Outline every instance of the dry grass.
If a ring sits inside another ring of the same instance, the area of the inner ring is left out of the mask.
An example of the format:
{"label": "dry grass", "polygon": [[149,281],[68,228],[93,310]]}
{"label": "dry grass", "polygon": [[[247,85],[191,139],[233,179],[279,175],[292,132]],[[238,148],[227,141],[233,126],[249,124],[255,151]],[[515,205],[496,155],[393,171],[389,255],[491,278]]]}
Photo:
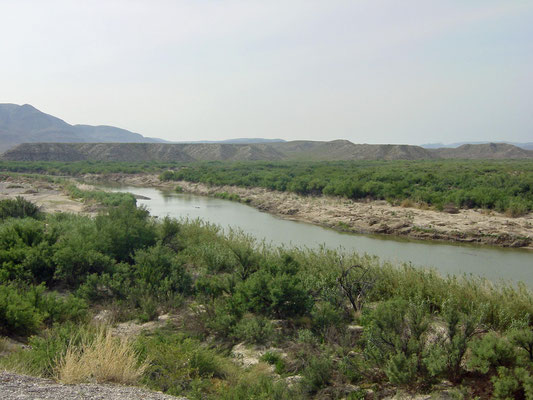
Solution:
{"label": "dry grass", "polygon": [[8,342],[6,338],[0,337],[0,353],[1,353],[7,350],[8,344]]}
{"label": "dry grass", "polygon": [[141,377],[148,365],[147,361],[139,363],[137,353],[134,349],[131,341],[126,338],[113,337],[109,329],[101,328],[93,340],[86,340],[78,347],[70,345],[65,355],[58,363],[57,376],[58,381],[68,384],[87,382],[94,382],[98,383],[111,382],[126,384],[133,384]]}
{"label": "dry grass", "polygon": [[400,206],[404,208],[409,208],[414,207],[414,204],[412,200],[410,199],[405,199],[401,201]]}
{"label": "dry grass", "polygon": [[5,355],[7,355],[16,351],[19,349],[19,346],[15,343],[7,338],[3,337],[0,337],[0,356]]}

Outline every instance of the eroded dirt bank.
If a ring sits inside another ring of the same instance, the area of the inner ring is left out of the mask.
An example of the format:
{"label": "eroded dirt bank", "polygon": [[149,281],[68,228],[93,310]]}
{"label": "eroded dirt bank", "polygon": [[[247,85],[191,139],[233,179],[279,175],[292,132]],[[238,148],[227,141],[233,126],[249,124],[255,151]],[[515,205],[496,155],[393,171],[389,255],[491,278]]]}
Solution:
{"label": "eroded dirt bank", "polygon": [[84,178],[89,181],[108,181],[130,185],[157,187],[171,189],[181,186],[185,192],[210,196],[225,193],[238,195],[241,200],[259,209],[286,219],[308,222],[345,231],[360,233],[396,235],[419,239],[488,244],[505,247],[520,247],[533,249],[533,214],[517,218],[511,218],[499,213],[473,210],[460,210],[455,214],[430,210],[393,206],[384,201],[358,202],[341,198],[323,196],[319,197],[302,196],[292,193],[270,191],[262,188],[243,188],[231,186],[209,186],[201,183],[179,182],[161,182],[156,175],[132,175],[114,174],[103,177],[91,175]]}

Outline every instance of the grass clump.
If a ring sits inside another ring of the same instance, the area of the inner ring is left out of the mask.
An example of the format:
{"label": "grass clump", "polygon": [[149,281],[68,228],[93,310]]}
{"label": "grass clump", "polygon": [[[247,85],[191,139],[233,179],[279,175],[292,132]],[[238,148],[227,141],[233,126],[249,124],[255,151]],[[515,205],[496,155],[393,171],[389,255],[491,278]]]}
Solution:
{"label": "grass clump", "polygon": [[60,383],[70,384],[88,382],[94,382],[99,383],[110,382],[124,384],[132,384],[137,382],[149,365],[148,361],[139,362],[139,354],[134,348],[131,340],[121,337],[113,337],[109,328],[100,328],[93,338],[86,338],[78,345],[69,343],[64,355],[57,364],[57,378]]}

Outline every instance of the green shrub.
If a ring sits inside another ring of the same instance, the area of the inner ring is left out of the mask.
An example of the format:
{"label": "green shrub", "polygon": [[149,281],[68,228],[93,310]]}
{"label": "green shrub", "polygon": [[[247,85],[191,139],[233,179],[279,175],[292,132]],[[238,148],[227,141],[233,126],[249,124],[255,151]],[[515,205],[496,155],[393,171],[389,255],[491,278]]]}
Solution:
{"label": "green shrub", "polygon": [[316,302],[311,312],[312,330],[324,337],[330,328],[340,328],[343,324],[343,310],[335,306],[328,302]]}
{"label": "green shrub", "polygon": [[531,210],[531,206],[526,200],[518,198],[514,198],[512,199],[511,199],[507,208],[507,214],[513,218],[522,216],[526,214]]}
{"label": "green shrub", "polygon": [[193,389],[198,380],[214,378],[225,379],[233,375],[233,366],[227,362],[216,352],[202,346],[200,342],[177,333],[161,330],[152,334],[139,337],[136,346],[140,352],[141,358],[150,360],[150,364],[142,381],[150,388],[163,391],[169,394],[176,395],[184,394]]}
{"label": "green shrub", "polygon": [[71,295],[61,297],[53,292],[47,292],[44,285],[24,287],[19,287],[12,284],[0,285],[0,332],[6,334],[29,335],[38,331],[42,324],[51,325],[55,323],[62,323],[68,321],[83,321],[87,315],[87,304],[81,299]]}
{"label": "green shrub", "polygon": [[495,399],[524,399],[529,400],[533,399],[533,377],[529,371],[524,368],[518,367],[513,369],[509,369],[505,367],[499,367],[497,375],[491,378],[494,388],[493,395]]}
{"label": "green shrub", "polygon": [[185,270],[184,266],[176,259],[174,252],[165,246],[158,245],[146,249],[142,249],[137,251],[134,256],[135,268],[135,273],[138,281],[137,284],[161,299],[165,299],[171,293],[189,293],[191,288],[192,278]]}
{"label": "green shrub", "polygon": [[490,332],[480,339],[473,341],[470,346],[471,352],[468,362],[468,367],[473,370],[478,371],[485,374],[501,366],[508,367],[513,367],[516,362],[517,357],[514,345],[506,338],[500,336],[494,332]]}
{"label": "green shrub", "polygon": [[313,356],[308,363],[302,373],[303,378],[302,383],[304,390],[310,393],[315,393],[329,384],[332,378],[333,366],[331,359],[325,356],[321,357],[317,357]]}
{"label": "green shrub", "polygon": [[122,203],[118,206],[110,209],[104,214],[99,215],[95,220],[98,238],[97,247],[101,252],[113,258],[118,261],[131,261],[133,255],[136,250],[147,248],[154,245],[156,241],[157,233],[154,224],[149,218],[149,213],[146,209],[138,208],[133,204],[126,203]]}
{"label": "green shrub", "polygon": [[242,340],[248,343],[257,344],[265,344],[272,340],[274,336],[274,330],[270,321],[263,317],[259,317],[251,315],[245,315],[237,324],[234,329],[234,335],[238,340]]}
{"label": "green shrub", "polygon": [[[531,182],[532,167],[529,160],[436,160],[404,161],[359,161],[309,162],[296,161],[272,162],[259,161],[239,162],[202,162],[191,164],[186,168],[173,172],[163,173],[162,178],[170,180],[181,180],[219,185],[235,185],[243,187],[261,187],[272,190],[296,192],[301,195],[333,195],[356,200],[365,198],[378,199],[385,199],[391,202],[406,200],[428,204],[440,210],[447,204],[452,204],[457,207],[495,209],[518,215],[533,209],[533,186]],[[232,196],[225,192],[216,195],[225,198]]]}
{"label": "green shrub", "polygon": [[403,385],[412,384],[416,381],[418,369],[418,363],[417,354],[412,354],[408,357],[404,352],[399,352],[389,358],[384,370],[391,383],[399,385]]}
{"label": "green shrub", "polygon": [[365,350],[369,356],[379,364],[384,365],[391,356],[395,356],[399,352],[403,353],[408,357],[413,354],[418,354],[422,351],[423,337],[427,333],[428,325],[429,311],[424,302],[416,303],[411,302],[401,299],[393,299],[380,304],[370,313],[363,320],[366,326],[364,335],[367,345]]}
{"label": "green shrub", "polygon": [[293,391],[291,391],[283,381],[276,381],[266,374],[255,374],[251,373],[244,376],[233,386],[224,389],[217,393],[216,398],[224,400],[247,400],[251,399],[258,400],[295,400],[301,397]]}
{"label": "green shrub", "polygon": [[38,206],[18,195],[15,199],[8,199],[0,200],[0,220],[4,220],[8,218],[23,218],[27,217],[34,218],[41,218],[42,214]]}
{"label": "green shrub", "polygon": [[526,327],[512,329],[509,334],[509,338],[514,345],[525,352],[529,361],[533,361],[533,329],[529,327],[525,326]]}
{"label": "green shrub", "polygon": [[460,381],[464,373],[463,369],[464,359],[469,344],[475,336],[481,325],[480,322],[483,318],[482,312],[473,310],[467,313],[462,313],[459,308],[456,302],[449,300],[442,305],[442,314],[445,323],[444,332],[433,339],[433,343],[426,351],[424,355],[424,363],[430,375],[434,377],[443,376],[455,383]]}
{"label": "green shrub", "polygon": [[227,246],[219,242],[207,242],[194,247],[193,249],[189,249],[188,253],[195,262],[197,266],[205,268],[208,273],[213,273],[232,272],[236,266],[236,258],[234,252]]}
{"label": "green shrub", "polygon": [[31,283],[51,282],[54,273],[53,252],[53,243],[57,240],[56,235],[53,230],[47,229],[43,222],[28,218],[22,219],[12,219],[2,223],[0,226],[0,278],[4,281],[16,280]]}
{"label": "green shrub", "polygon": [[0,333],[7,335],[28,335],[37,332],[43,321],[44,317],[43,313],[38,310],[32,302],[30,296],[25,292],[10,284],[11,285],[0,285]]}
{"label": "green shrub", "polygon": [[206,325],[213,333],[219,337],[225,338],[233,336],[235,327],[241,316],[240,310],[235,309],[234,305],[229,299],[217,298],[208,305],[206,312],[204,315],[204,320]]}
{"label": "green shrub", "polygon": [[262,356],[261,356],[260,360],[266,362],[271,365],[274,365],[275,369],[275,372],[280,375],[284,373],[286,368],[285,362],[279,353],[274,352],[270,351],[268,351]]}
{"label": "green shrub", "polygon": [[250,275],[247,279],[236,286],[235,292],[235,296],[244,308],[251,311],[282,319],[302,315],[306,313],[309,309],[311,304],[311,300],[309,295],[305,289],[300,278],[296,275],[286,272],[282,269],[277,271],[268,271],[264,268]]}
{"label": "green shrub", "polygon": [[83,190],[74,185],[66,185],[66,190],[72,198],[83,199],[84,201],[95,202],[104,206],[113,207],[124,205],[135,206],[136,200],[133,194],[121,192],[112,192],[97,190]]}
{"label": "green shrub", "polygon": [[57,281],[63,282],[72,287],[76,287],[85,280],[86,276],[92,274],[100,274],[111,271],[114,261],[111,256],[101,253],[99,245],[99,234],[93,221],[89,219],[79,218],[73,223],[69,225],[69,231],[67,235],[62,235],[55,245],[53,259],[56,265],[54,277]]}

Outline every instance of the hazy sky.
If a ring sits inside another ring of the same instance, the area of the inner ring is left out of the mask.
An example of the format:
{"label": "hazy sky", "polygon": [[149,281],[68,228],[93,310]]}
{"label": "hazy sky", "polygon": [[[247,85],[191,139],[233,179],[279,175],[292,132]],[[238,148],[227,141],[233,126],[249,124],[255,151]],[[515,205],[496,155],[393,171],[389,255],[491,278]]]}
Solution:
{"label": "hazy sky", "polygon": [[533,0],[318,0],[159,0],[53,1],[0,0],[0,102],[29,104],[72,123],[115,125],[149,136],[171,140],[218,139],[245,137],[327,140],[342,138],[358,143],[420,143],[488,140],[533,141]]}

